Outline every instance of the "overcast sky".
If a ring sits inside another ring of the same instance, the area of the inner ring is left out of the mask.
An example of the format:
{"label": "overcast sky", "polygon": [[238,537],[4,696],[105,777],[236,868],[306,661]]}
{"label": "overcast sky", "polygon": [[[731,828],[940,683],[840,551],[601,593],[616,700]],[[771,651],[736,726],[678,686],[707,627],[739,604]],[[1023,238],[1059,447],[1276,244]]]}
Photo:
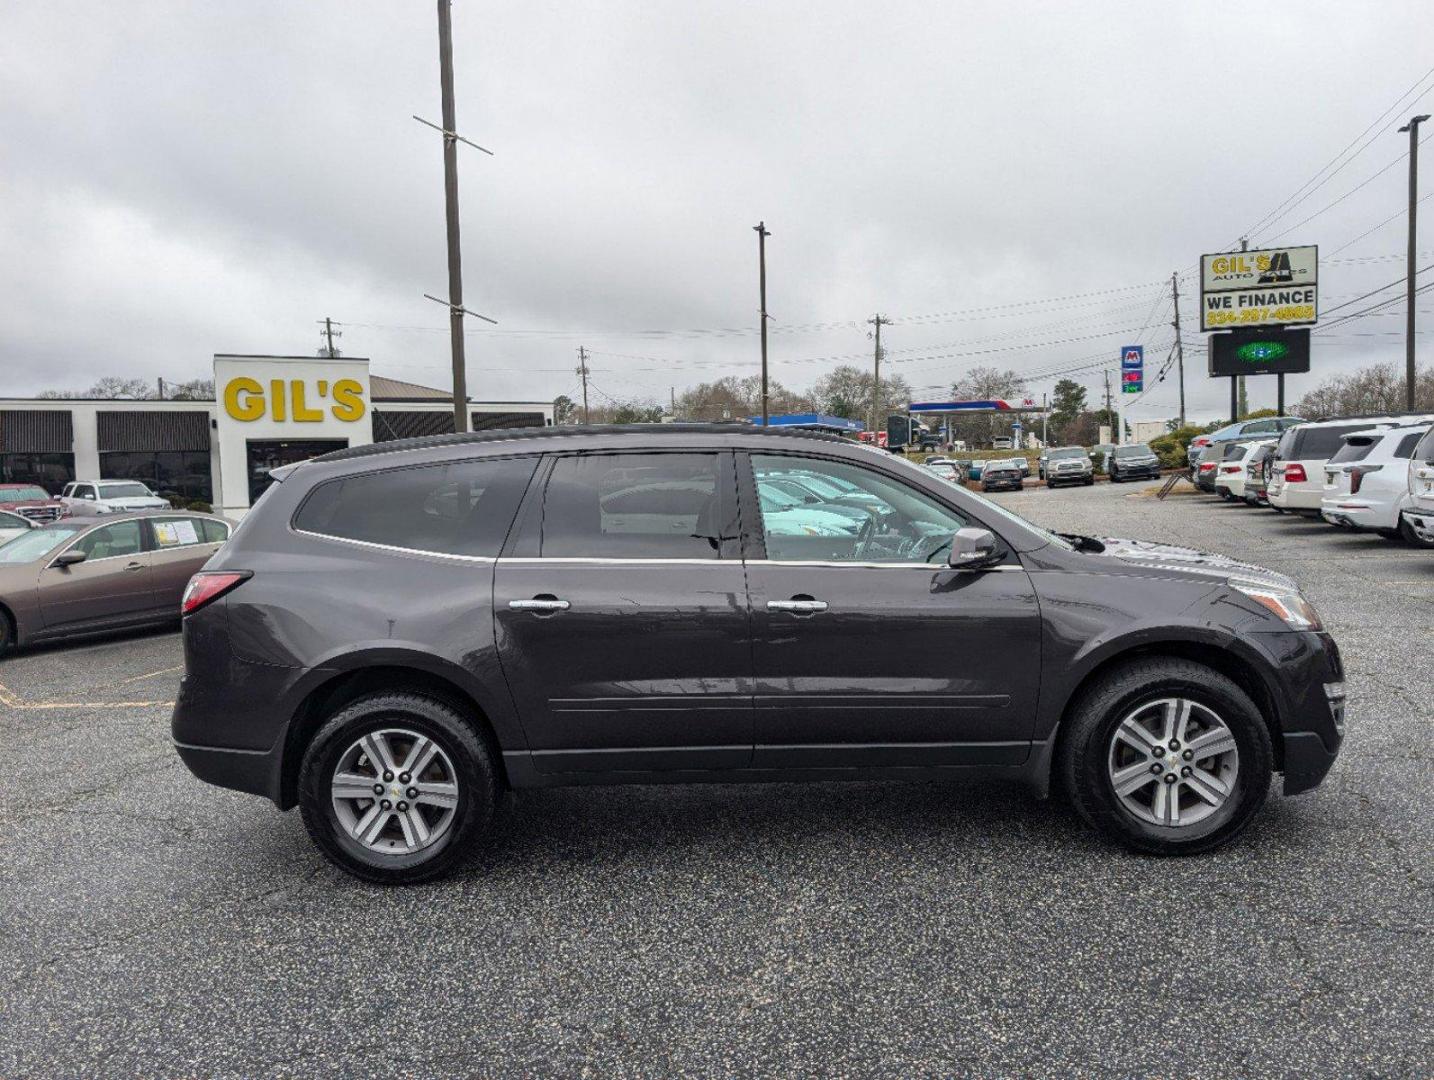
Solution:
{"label": "overcast sky", "polygon": [[[468,335],[469,392],[481,399],[545,399],[576,392],[576,346],[590,347],[594,397],[666,399],[670,387],[759,370],[755,222],[767,221],[773,377],[801,389],[839,362],[870,357],[864,319],[885,312],[888,362],[927,397],[982,362],[1033,373],[1032,391],[1049,390],[1058,369],[1116,361],[1119,345],[1140,340],[1157,367],[1170,344],[1169,274],[1185,273],[1187,344],[1198,345],[1195,263],[1202,252],[1223,249],[1303,185],[1434,66],[1434,6],[1423,2],[1265,4],[1235,3],[602,3],[457,0],[453,7],[459,130],[497,154],[460,149],[465,300],[501,324]],[[324,315],[343,323],[343,351],[371,357],[376,374],[449,386],[445,312],[420,294],[446,292],[440,137],[409,116],[439,117],[435,5],[415,0],[244,3],[5,3],[0,20],[0,396],[82,387],[104,374],[180,379],[208,376],[215,351],[312,355]],[[1407,138],[1395,132],[1416,104],[1411,98],[1346,168],[1251,239],[1320,244],[1324,309],[1401,277],[1405,218],[1354,239],[1405,206]],[[1316,337],[1313,375],[1290,378],[1290,399],[1327,374],[1403,357],[1402,305]],[[1228,390],[1203,376],[1203,353],[1186,353],[1191,414],[1218,416]],[[1174,415],[1174,377],[1142,399],[1132,417]],[[1252,406],[1273,405],[1273,379],[1252,380]],[[1434,251],[1434,205],[1425,203],[1423,249]],[[1304,225],[1298,224],[1388,165],[1388,170]],[[1075,374],[1095,389],[1100,369]]]}

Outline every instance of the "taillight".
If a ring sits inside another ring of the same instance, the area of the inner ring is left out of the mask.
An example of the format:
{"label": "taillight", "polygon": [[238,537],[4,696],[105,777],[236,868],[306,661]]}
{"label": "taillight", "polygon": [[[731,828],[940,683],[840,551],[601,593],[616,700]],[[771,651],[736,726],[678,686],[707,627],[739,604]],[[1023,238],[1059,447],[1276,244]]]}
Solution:
{"label": "taillight", "polygon": [[1383,467],[1380,465],[1369,465],[1365,466],[1353,466],[1349,468],[1351,480],[1350,494],[1356,494],[1360,490],[1363,476],[1367,473],[1378,471]]}
{"label": "taillight", "polygon": [[1215,468],[1215,463],[1211,462],[1208,462],[1199,464],[1199,472],[1213,471]]}
{"label": "taillight", "polygon": [[1210,440],[1207,436],[1198,436],[1192,441],[1191,445],[1197,447],[1202,447],[1208,444]]}
{"label": "taillight", "polygon": [[224,595],[252,576],[250,571],[229,572],[202,572],[194,575],[190,580],[184,592],[181,603],[181,615],[189,615]]}
{"label": "taillight", "polygon": [[1221,467],[1221,472],[1228,474],[1233,474],[1241,471],[1242,466],[1238,465],[1225,465]]}
{"label": "taillight", "polygon": [[1290,463],[1283,466],[1283,476],[1286,482],[1293,483],[1307,482],[1307,476],[1304,467],[1299,463]]}

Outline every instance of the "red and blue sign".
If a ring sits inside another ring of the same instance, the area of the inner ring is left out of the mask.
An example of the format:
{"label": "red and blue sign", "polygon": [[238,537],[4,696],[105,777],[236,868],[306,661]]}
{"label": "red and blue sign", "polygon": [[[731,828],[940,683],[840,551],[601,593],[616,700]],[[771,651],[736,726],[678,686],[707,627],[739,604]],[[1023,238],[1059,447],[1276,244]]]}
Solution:
{"label": "red and blue sign", "polygon": [[1143,345],[1128,345],[1121,348],[1121,372],[1122,384],[1121,389],[1123,393],[1140,393],[1143,389]]}

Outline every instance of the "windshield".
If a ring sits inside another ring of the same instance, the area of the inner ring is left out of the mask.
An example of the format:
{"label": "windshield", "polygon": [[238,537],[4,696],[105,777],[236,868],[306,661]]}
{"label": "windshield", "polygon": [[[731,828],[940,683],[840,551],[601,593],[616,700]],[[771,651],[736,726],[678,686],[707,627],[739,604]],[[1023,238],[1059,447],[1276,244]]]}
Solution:
{"label": "windshield", "polygon": [[50,500],[51,496],[44,490],[37,486],[32,487],[23,487],[0,490],[0,502],[13,502],[43,500]]}
{"label": "windshield", "polygon": [[142,484],[137,482],[113,483],[100,484],[100,498],[105,499],[134,498],[141,498],[152,497],[153,493]]}
{"label": "windshield", "polygon": [[1064,458],[1077,458],[1087,456],[1086,451],[1080,447],[1068,447],[1055,449],[1049,452],[1049,458],[1053,459]]}
{"label": "windshield", "polygon": [[1134,445],[1123,445],[1115,448],[1114,452],[1114,456],[1118,458],[1123,458],[1152,456],[1153,452],[1146,444],[1136,444]]}
{"label": "windshield", "polygon": [[0,544],[0,564],[18,564],[31,562],[40,559],[76,535],[81,531],[81,527],[53,527],[35,530],[19,535],[4,544]]}

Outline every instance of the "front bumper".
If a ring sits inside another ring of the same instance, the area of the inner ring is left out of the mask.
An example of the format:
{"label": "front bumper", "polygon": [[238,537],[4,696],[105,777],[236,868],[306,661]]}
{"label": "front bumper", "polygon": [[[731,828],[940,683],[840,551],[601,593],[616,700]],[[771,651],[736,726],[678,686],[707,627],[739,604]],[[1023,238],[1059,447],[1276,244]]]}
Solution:
{"label": "front bumper", "polygon": [[1434,511],[1414,510],[1404,510],[1401,515],[1403,521],[1407,523],[1421,541],[1427,543],[1434,543]]}
{"label": "front bumper", "polygon": [[1332,767],[1340,751],[1345,735],[1344,673],[1338,647],[1327,632],[1289,631],[1258,635],[1266,653],[1275,661],[1283,701],[1279,710],[1282,750],[1283,793],[1288,796],[1305,792],[1319,785]]}

